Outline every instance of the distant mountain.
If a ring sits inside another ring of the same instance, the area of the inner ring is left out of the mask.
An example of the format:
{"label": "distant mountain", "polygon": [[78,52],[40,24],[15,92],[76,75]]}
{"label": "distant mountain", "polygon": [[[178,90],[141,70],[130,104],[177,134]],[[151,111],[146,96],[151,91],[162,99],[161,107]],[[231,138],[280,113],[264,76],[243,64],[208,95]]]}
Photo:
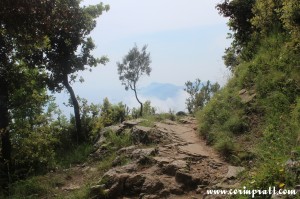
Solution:
{"label": "distant mountain", "polygon": [[162,100],[165,100],[169,98],[173,98],[176,97],[179,91],[183,90],[183,87],[167,83],[160,83],[154,82],[156,83],[152,83],[149,85],[140,89],[139,88],[139,93],[144,96],[153,97],[155,97]]}

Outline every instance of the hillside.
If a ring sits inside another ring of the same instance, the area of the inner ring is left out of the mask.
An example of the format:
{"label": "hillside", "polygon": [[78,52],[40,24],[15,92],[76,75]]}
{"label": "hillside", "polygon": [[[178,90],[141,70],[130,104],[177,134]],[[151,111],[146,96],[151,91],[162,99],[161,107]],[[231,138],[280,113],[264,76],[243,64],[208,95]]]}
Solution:
{"label": "hillside", "polygon": [[[299,186],[300,150],[300,81],[299,31],[299,17],[296,21],[296,10],[299,9],[294,1],[270,1],[272,6],[264,7],[267,3],[266,1],[233,1],[218,5],[220,13],[232,20],[230,26],[234,32],[232,46],[227,49],[224,57],[225,63],[233,72],[233,77],[219,93],[215,95],[202,111],[198,112],[199,133],[221,153],[226,156],[227,161],[233,164],[247,166],[247,171],[243,177],[243,185],[256,189],[267,189],[271,187],[293,189]],[[242,4],[250,15],[240,15],[235,9],[241,8]],[[272,13],[272,9],[279,9]],[[245,19],[241,17],[250,17]]]}

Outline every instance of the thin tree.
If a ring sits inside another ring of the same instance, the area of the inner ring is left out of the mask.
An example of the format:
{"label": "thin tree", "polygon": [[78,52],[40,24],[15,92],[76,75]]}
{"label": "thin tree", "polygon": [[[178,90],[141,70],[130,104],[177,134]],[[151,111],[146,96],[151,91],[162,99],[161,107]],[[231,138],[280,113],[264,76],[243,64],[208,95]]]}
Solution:
{"label": "thin tree", "polygon": [[138,48],[136,44],[135,45],[123,59],[122,62],[123,63],[117,62],[119,78],[124,86],[125,86],[125,90],[126,90],[130,89],[134,91],[136,99],[140,105],[140,116],[142,116],[143,112],[143,104],[139,99],[137,95],[137,83],[139,80],[141,76],[145,75],[145,74],[149,76],[152,70],[150,66],[151,62],[150,53],[147,53],[146,48],[147,50],[147,45],[144,45],[140,52]]}
{"label": "thin tree", "polygon": [[99,59],[94,57],[91,53],[95,46],[92,40],[88,35],[96,27],[96,18],[100,16],[103,11],[108,11],[109,7],[105,6],[101,3],[93,6],[81,7],[78,1],[73,1],[69,0],[67,1],[62,1],[61,5],[56,7],[53,11],[54,13],[54,18],[51,31],[48,35],[49,43],[49,47],[45,52],[46,57],[45,64],[46,68],[49,72],[48,79],[48,86],[51,91],[59,92],[65,88],[69,93],[74,111],[76,130],[76,136],[77,142],[84,142],[88,137],[83,133],[81,125],[80,108],[74,91],[71,85],[71,83],[75,81],[76,77],[76,72],[86,70],[86,66],[91,67],[95,67],[99,64],[105,64],[108,60],[105,56]]}

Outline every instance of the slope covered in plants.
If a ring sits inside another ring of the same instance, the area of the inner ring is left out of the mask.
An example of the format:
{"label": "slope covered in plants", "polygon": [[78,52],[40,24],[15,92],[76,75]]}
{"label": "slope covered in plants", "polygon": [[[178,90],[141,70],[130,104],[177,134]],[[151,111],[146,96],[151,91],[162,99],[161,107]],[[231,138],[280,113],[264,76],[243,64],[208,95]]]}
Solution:
{"label": "slope covered in plants", "polygon": [[[300,3],[296,0],[247,0],[231,0],[218,4],[217,8],[222,15],[229,18],[229,26],[233,33],[232,37],[233,41],[231,46],[225,50],[224,61],[233,74],[227,85],[220,90],[202,110],[198,112],[199,131],[206,139],[208,143],[214,145],[218,151],[226,155],[227,160],[237,165],[243,165],[248,167],[248,172],[243,177],[244,184],[253,188],[266,188],[274,186],[278,188],[294,188],[299,182],[299,166],[290,166],[289,162],[299,163],[300,153],[300,58],[300,34]],[[240,12],[243,7],[243,13]]]}

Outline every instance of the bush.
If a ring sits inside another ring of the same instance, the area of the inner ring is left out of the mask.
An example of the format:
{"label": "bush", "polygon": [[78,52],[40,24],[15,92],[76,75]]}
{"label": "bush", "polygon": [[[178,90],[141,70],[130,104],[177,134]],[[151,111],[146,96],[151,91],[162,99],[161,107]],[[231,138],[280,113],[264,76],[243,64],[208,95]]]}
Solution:
{"label": "bush", "polygon": [[232,138],[226,133],[219,133],[218,135],[217,133],[218,138],[216,142],[215,146],[217,150],[224,158],[225,159],[229,161],[231,160],[233,154],[234,155],[237,151],[237,146]]}
{"label": "bush", "polygon": [[89,143],[83,143],[83,144],[69,148],[68,150],[64,149],[63,151],[59,151],[58,150],[56,159],[57,161],[57,165],[63,168],[68,168],[72,166],[73,164],[77,164],[82,163],[87,160],[87,159],[89,155],[93,150],[93,145]]}

